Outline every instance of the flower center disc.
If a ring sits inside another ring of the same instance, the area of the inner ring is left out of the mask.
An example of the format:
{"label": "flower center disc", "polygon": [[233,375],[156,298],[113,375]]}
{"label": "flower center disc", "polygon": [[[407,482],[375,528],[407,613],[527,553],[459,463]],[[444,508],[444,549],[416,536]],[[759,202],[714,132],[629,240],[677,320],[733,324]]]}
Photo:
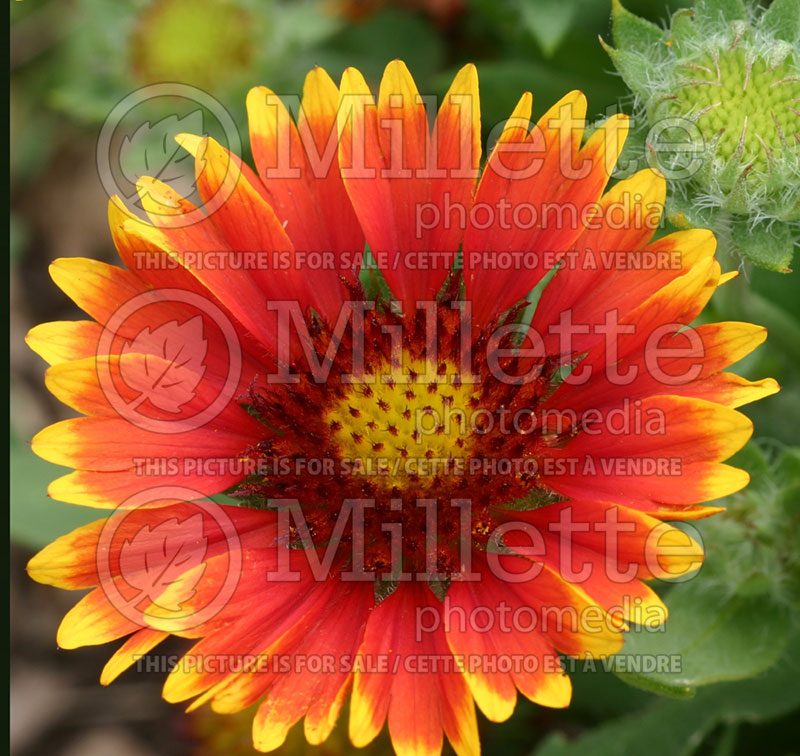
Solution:
{"label": "flower center disc", "polygon": [[[292,382],[272,383],[266,391],[254,388],[248,405],[269,430],[263,443],[246,453],[267,463],[269,474],[255,476],[239,491],[255,505],[280,498],[298,501],[316,548],[326,549],[334,536],[345,502],[364,502],[364,568],[380,573],[398,567],[398,550],[404,570],[421,573],[435,564],[437,573],[458,572],[464,547],[485,545],[495,523],[494,509],[525,500],[553,497],[537,484],[539,459],[554,442],[552,430],[537,423],[537,407],[551,387],[556,363],[516,356],[514,335],[495,341],[487,337],[492,325],[479,334],[464,334],[460,315],[446,304],[438,304],[436,315],[418,313],[408,319],[384,309],[371,312],[358,327],[351,325],[336,339],[319,320],[308,321],[310,339],[318,357],[328,353],[331,342],[339,345],[323,380],[300,357],[291,365]],[[342,569],[350,563],[345,549],[354,536],[349,524],[342,540]],[[353,365],[356,354],[364,356],[358,370]],[[569,443],[569,430],[556,443]],[[431,541],[436,545],[434,559],[430,556]]]}
{"label": "flower center disc", "polygon": [[472,384],[463,385],[456,367],[444,361],[438,366],[423,360],[415,360],[399,371],[386,364],[372,383],[355,387],[325,415],[332,431],[332,438],[342,459],[351,461],[355,472],[373,475],[383,488],[414,484],[420,493],[431,491],[438,472],[454,474],[468,456],[471,446],[470,442],[471,406],[477,401],[477,392]]}

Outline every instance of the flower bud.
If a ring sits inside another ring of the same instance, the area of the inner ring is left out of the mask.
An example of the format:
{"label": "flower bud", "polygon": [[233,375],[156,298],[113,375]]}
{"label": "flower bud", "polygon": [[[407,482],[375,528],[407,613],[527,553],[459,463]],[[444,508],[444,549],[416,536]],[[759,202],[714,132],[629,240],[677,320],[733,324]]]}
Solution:
{"label": "flower bud", "polygon": [[680,227],[702,226],[714,229],[721,241],[740,256],[772,270],[788,272],[794,246],[800,238],[800,4],[795,0],[776,0],[767,11],[760,11],[741,0],[698,0],[693,8],[676,11],[667,30],[627,12],[617,0],[613,0],[612,22],[615,47],[603,45],[636,98],[639,127],[633,144],[641,159],[667,176],[670,189],[666,216]]}

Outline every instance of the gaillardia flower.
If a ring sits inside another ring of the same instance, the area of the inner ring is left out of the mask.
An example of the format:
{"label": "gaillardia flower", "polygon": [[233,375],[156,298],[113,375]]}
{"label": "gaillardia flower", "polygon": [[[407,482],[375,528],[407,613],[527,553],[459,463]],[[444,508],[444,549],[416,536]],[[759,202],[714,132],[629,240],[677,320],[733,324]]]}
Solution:
{"label": "gaillardia flower", "polygon": [[[83,417],[56,423],[33,439],[38,455],[76,470],[52,483],[49,495],[66,502],[117,511],[57,540],[30,561],[32,578],[67,589],[91,589],[64,618],[57,641],[65,649],[126,638],[100,675],[106,685],[170,634],[194,644],[166,678],[164,698],[231,713],[258,704],[252,732],[256,749],[274,750],[301,718],[310,744],[326,740],[349,694],[349,736],[355,747],[367,745],[386,723],[398,754],[437,754],[445,734],[458,754],[479,753],[475,704],[494,722],[510,717],[518,692],[543,706],[568,706],[571,688],[559,657],[614,654],[630,629],[663,621],[666,608],[645,580],[688,574],[698,568],[703,552],[685,532],[664,521],[704,517],[719,510],[702,504],[746,486],[747,474],[722,462],[747,442],[752,424],[733,408],[778,390],[773,380],[750,382],[724,370],[764,340],[764,329],[741,322],[689,326],[724,281],[710,231],[688,229],[652,241],[666,195],[663,177],[647,169],[605,190],[626,134],[626,119],[616,115],[582,142],[586,100],[574,91],[531,123],[532,95],[523,95],[480,171],[481,147],[477,73],[468,65],[455,78],[433,122],[404,64],[389,63],[376,102],[360,72],[347,69],[338,88],[321,68],[309,73],[296,121],[272,91],[256,87],[247,98],[255,172],[212,139],[181,134],[178,141],[196,157],[198,206],[153,178],[140,180],[142,219],[111,199],[109,224],[125,269],[85,259],[60,259],[51,268],[56,282],[91,318],[33,328],[28,342],[49,364],[47,387]],[[239,498],[239,507],[208,498],[222,493]]]}

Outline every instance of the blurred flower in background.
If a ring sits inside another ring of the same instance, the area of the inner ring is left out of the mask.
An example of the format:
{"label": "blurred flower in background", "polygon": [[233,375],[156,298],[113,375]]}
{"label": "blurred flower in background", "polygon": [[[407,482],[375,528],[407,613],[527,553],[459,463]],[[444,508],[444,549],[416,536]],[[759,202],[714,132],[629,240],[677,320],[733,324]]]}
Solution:
{"label": "blurred flower in background", "polygon": [[130,42],[131,61],[134,75],[143,82],[177,81],[203,88],[216,89],[250,73],[256,64],[256,54],[268,50],[269,28],[269,9],[266,3],[261,12],[250,12],[244,3],[229,2],[225,0],[164,0],[149,6],[137,20]]}

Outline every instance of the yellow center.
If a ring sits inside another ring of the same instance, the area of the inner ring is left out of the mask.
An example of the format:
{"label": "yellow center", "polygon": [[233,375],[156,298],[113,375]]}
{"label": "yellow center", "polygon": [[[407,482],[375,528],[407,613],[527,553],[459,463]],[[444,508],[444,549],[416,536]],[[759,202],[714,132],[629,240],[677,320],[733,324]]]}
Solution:
{"label": "yellow center", "polygon": [[458,474],[458,468],[469,454],[470,438],[481,420],[474,415],[479,394],[477,385],[460,382],[458,369],[446,361],[437,365],[421,360],[408,360],[400,371],[389,366],[374,375],[374,381],[352,385],[344,397],[335,403],[325,416],[341,459],[350,464],[352,475],[365,475],[389,488],[402,488],[413,482],[417,488],[430,489],[439,477]]}

